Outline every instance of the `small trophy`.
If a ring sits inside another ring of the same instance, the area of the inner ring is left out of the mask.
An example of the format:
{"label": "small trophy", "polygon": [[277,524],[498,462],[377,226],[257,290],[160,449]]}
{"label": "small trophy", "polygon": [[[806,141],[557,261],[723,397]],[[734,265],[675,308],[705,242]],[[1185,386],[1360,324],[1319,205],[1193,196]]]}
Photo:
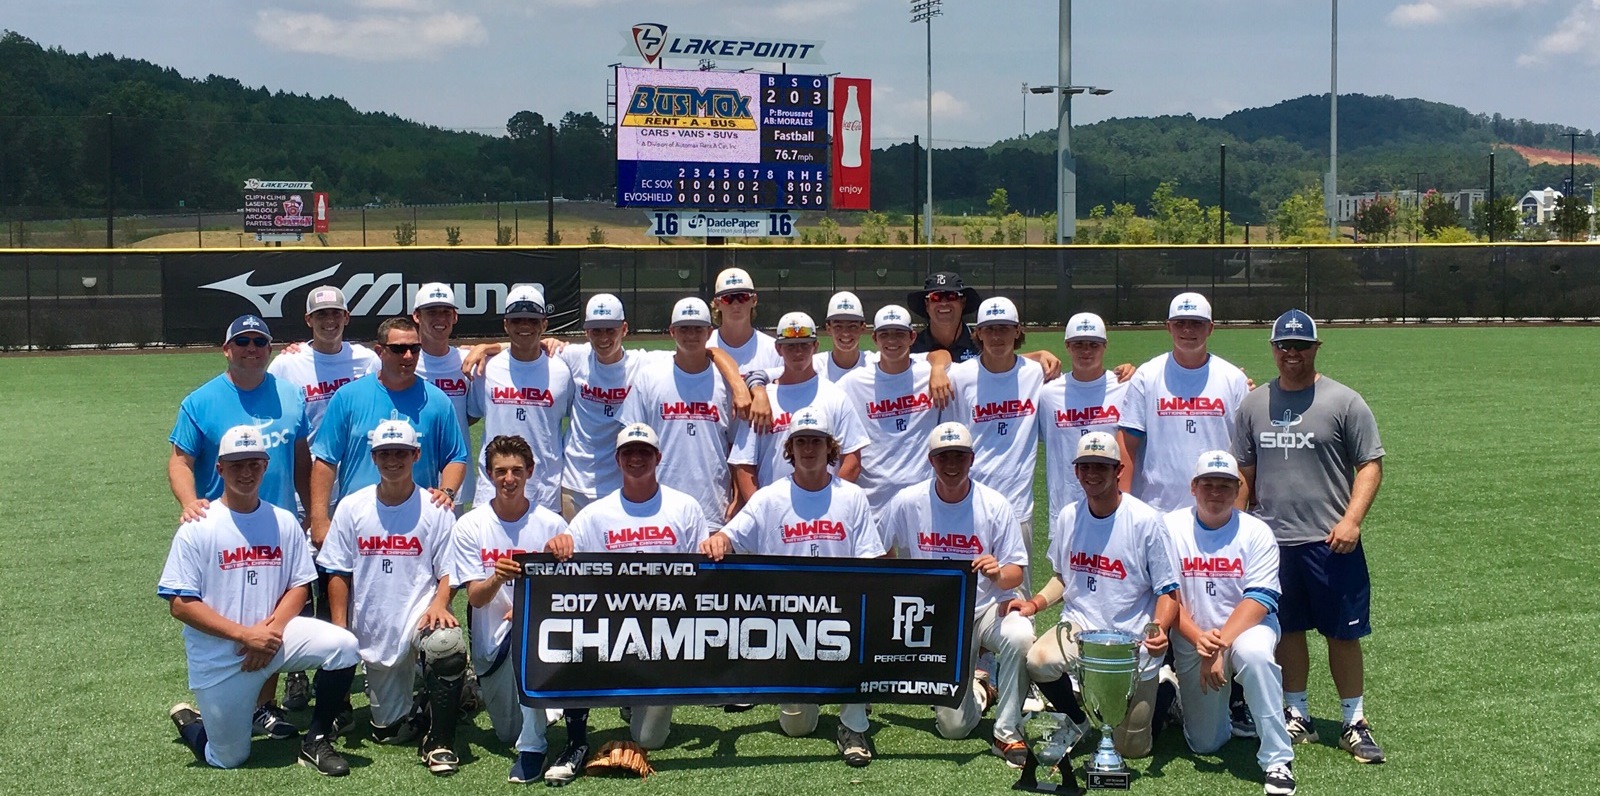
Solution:
{"label": "small trophy", "polygon": [[1076,671],[1081,690],[1084,709],[1091,721],[1101,729],[1101,740],[1095,753],[1086,765],[1086,785],[1089,790],[1126,790],[1130,787],[1131,773],[1113,743],[1113,728],[1124,720],[1139,670],[1139,652],[1141,640],[1137,635],[1113,630],[1089,630],[1078,633],[1075,638],[1079,653]]}
{"label": "small trophy", "polygon": [[[1013,786],[1014,790],[1042,793],[1082,794],[1070,765],[1061,766],[1068,757],[1072,748],[1083,735],[1086,729],[1067,718],[1063,713],[1042,712],[1035,715],[1053,722],[1055,728],[1037,744],[1037,748],[1031,745],[1021,776]],[[1048,780],[1052,773],[1059,774],[1062,779],[1059,783]],[[1042,763],[1046,781],[1039,781],[1039,769]]]}

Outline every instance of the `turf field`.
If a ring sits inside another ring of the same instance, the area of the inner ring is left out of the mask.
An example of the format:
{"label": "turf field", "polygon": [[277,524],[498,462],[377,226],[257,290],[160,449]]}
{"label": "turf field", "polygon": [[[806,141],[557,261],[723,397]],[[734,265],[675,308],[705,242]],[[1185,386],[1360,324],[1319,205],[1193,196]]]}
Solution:
{"label": "turf field", "polygon": [[[1583,791],[1600,734],[1591,716],[1600,650],[1593,574],[1600,555],[1593,481],[1600,458],[1600,423],[1585,401],[1599,389],[1600,331],[1590,328],[1327,329],[1319,368],[1363,392],[1378,416],[1387,450],[1385,484],[1364,530],[1374,578],[1375,634],[1368,642],[1368,711],[1390,763],[1360,767],[1334,746],[1339,709],[1319,646],[1313,645],[1312,706],[1324,744],[1296,749],[1302,794],[1490,793],[1520,791],[1541,782]],[[178,514],[164,477],[168,433],[180,398],[222,368],[221,356],[203,352],[0,358],[3,489],[7,530],[0,539],[5,647],[0,659],[0,793],[436,793],[503,791],[509,761],[481,717],[463,733],[465,766],[454,779],[434,781],[408,750],[373,746],[360,729],[344,749],[355,771],[346,780],[326,780],[293,763],[298,743],[258,741],[247,769],[222,773],[197,766],[165,717],[170,704],[188,698],[179,628],[153,590]],[[988,722],[966,741],[941,741],[926,708],[888,706],[873,713],[879,759],[863,771],[839,763],[828,716],[813,739],[782,738],[771,706],[736,715],[700,708],[679,709],[670,747],[652,756],[662,773],[646,782],[580,779],[574,793],[949,793],[1006,792],[1015,775],[987,752]],[[1136,794],[1260,794],[1253,742],[1232,741],[1219,756],[1191,756],[1175,729],[1158,738],[1154,759],[1134,762]],[[1263,330],[1224,330],[1213,338],[1213,349],[1264,381],[1272,368]],[[1165,348],[1162,331],[1117,331],[1107,360],[1139,362]],[[596,710],[594,743],[626,735],[615,710]],[[1058,335],[1034,332],[1027,347],[1061,348]],[[552,729],[552,748],[562,746],[562,730]]]}

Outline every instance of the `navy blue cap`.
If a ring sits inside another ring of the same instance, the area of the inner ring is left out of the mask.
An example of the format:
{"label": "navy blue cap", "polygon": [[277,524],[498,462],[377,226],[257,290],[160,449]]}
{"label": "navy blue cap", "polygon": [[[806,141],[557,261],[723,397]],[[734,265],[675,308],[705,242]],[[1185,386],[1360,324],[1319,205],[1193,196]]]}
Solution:
{"label": "navy blue cap", "polygon": [[1291,309],[1278,317],[1274,324],[1270,342],[1276,342],[1288,340],[1294,340],[1314,342],[1318,341],[1315,321],[1306,313],[1298,309]]}
{"label": "navy blue cap", "polygon": [[248,333],[261,335],[271,341],[272,337],[266,322],[256,315],[246,314],[238,317],[231,323],[224,339],[225,342],[239,335]]}

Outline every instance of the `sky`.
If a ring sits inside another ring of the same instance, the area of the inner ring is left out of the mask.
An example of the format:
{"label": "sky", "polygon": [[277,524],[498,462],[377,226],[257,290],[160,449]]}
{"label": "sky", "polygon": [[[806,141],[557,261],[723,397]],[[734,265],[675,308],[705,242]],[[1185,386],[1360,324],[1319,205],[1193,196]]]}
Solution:
{"label": "sky", "polygon": [[[643,65],[640,55],[623,56],[632,24],[652,21],[677,32],[822,41],[823,66],[791,69],[873,79],[875,146],[926,136],[928,28],[909,22],[909,0],[259,0],[0,0],[0,24],[47,46],[145,59],[196,78],[215,73],[274,90],[342,97],[363,111],[381,111],[443,127],[501,134],[508,117],[526,108],[554,120],[570,110],[605,116],[609,64]],[[1600,128],[1600,0],[1345,0],[1339,3],[1339,92],[1420,98],[1582,129]],[[1113,89],[1111,95],[1078,97],[1072,104],[1074,125],[1116,117],[1187,114],[1206,118],[1329,90],[1331,0],[1077,0],[1072,11],[1072,83]],[[933,135],[937,147],[986,144],[1055,126],[1053,98],[1023,94],[1022,84],[1057,85],[1059,0],[942,0],[943,15],[932,21]],[[696,68],[695,60],[668,60],[668,68]],[[737,69],[753,64],[724,62],[718,66]]]}

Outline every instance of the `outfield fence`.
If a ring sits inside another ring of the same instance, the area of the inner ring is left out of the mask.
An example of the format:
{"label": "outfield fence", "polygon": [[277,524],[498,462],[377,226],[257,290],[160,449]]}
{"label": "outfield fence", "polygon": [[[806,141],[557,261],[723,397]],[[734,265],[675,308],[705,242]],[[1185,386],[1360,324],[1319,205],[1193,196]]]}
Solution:
{"label": "outfield fence", "polygon": [[583,298],[602,291],[621,296],[636,331],[664,329],[673,302],[684,295],[706,295],[717,270],[735,265],[749,271],[762,294],[761,324],[792,308],[820,314],[833,291],[853,290],[869,308],[904,301],[930,271],[955,271],[985,295],[1009,295],[1029,325],[1060,326],[1075,311],[1095,311],[1117,326],[1161,323],[1172,295],[1190,289],[1210,297],[1218,323],[1265,323],[1289,307],[1302,307],[1320,320],[1366,323],[1411,323],[1481,321],[1594,321],[1600,318],[1600,247],[1580,244],[1261,247],[1055,247],[579,246],[545,247],[112,251],[92,250],[0,250],[0,349],[209,344],[232,317],[247,312],[262,314],[282,338],[304,337],[302,314],[308,290],[323,283],[343,287],[352,308],[351,336],[361,340],[384,317],[406,311],[416,286],[429,280],[452,283],[463,306],[461,335],[497,334],[499,309],[510,284],[536,281],[546,286],[555,329],[576,329]]}

